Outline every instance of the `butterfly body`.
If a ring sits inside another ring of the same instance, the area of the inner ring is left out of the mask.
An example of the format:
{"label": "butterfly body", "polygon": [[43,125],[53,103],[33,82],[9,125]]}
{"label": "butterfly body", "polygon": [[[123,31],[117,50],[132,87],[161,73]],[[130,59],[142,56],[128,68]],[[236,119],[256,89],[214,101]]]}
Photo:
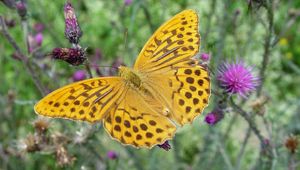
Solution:
{"label": "butterfly body", "polygon": [[99,77],[81,81],[63,87],[49,94],[37,103],[34,108],[36,113],[49,117],[66,118],[74,120],[81,120],[93,123],[102,121],[105,128],[112,138],[124,144],[140,147],[150,148],[165,141],[173,138],[176,130],[176,124],[182,126],[193,121],[203,110],[208,104],[210,93],[210,81],[208,72],[206,68],[198,64],[197,60],[193,58],[199,51],[200,41],[200,37],[198,29],[199,20],[197,14],[194,10],[185,10],[175,16],[160,27],[148,41],[140,53],[132,69],[124,66],[119,67],[119,76],[113,77]]}
{"label": "butterfly body", "polygon": [[120,77],[121,77],[132,86],[136,88],[141,88],[142,83],[141,80],[139,73],[130,68],[122,66],[120,66],[119,69],[119,73]]}

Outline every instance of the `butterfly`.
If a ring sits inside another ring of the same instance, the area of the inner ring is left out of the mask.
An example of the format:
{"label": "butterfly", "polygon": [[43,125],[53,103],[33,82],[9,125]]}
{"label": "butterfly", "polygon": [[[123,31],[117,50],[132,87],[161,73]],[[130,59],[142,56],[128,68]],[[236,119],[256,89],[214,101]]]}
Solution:
{"label": "butterfly", "polygon": [[192,123],[195,117],[201,114],[203,110],[208,104],[210,93],[210,80],[208,70],[199,64],[197,60],[193,57],[199,52],[200,38],[198,27],[199,20],[197,14],[194,10],[184,10],[162,25],[152,36],[145,45],[138,56],[133,68],[122,66],[119,67],[119,76],[113,77],[101,77],[89,79],[67,85],[52,92],[38,102],[34,107],[36,113],[44,116],[85,121],[92,123],[102,121],[105,128],[112,138],[124,144],[139,147],[149,148],[173,138],[176,130],[176,125],[182,126],[188,123]]}

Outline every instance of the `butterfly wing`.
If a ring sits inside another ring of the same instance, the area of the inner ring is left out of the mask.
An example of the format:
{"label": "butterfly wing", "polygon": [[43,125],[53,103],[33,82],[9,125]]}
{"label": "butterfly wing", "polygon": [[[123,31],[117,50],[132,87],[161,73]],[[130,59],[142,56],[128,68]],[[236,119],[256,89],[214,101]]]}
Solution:
{"label": "butterfly wing", "polygon": [[171,66],[174,67],[179,67],[190,66],[190,64],[195,64],[196,61],[190,59],[199,51],[200,37],[198,31],[198,18],[197,13],[193,10],[186,10],[176,15],[171,19],[162,25],[152,36],[145,45],[141,51],[134,65],[134,69],[147,73],[152,72],[158,72],[162,70],[167,69]]}
{"label": "butterfly wing", "polygon": [[49,94],[37,103],[34,107],[35,112],[38,114],[50,117],[54,117],[67,118],[75,120],[82,120],[90,122],[95,122],[101,120],[104,116],[114,105],[114,104],[121,95],[124,88],[125,87],[124,82],[121,78],[115,77],[107,77],[103,78],[95,78],[82,81],[78,82],[68,85],[56,90]]}
{"label": "butterfly wing", "polygon": [[124,144],[132,145],[138,147],[145,147],[150,148],[155,145],[163,143],[166,140],[172,138],[175,132],[176,128],[172,122],[166,117],[162,116],[163,108],[161,104],[150,95],[145,95],[141,93],[136,89],[129,87],[123,94],[122,99],[110,112],[103,121],[105,128],[110,135],[115,139],[119,141]]}
{"label": "butterfly wing", "polygon": [[157,100],[161,101],[169,112],[168,117],[174,120],[181,125],[192,122],[195,117],[201,113],[203,109],[207,106],[210,94],[210,81],[207,69],[199,65],[193,57],[198,53],[200,44],[200,36],[198,30],[198,17],[196,12],[192,10],[185,10],[175,16],[164,24],[156,31],[143,48],[134,66],[137,71],[141,72],[145,88],[153,94]]}
{"label": "butterfly wing", "polygon": [[122,78],[114,77],[104,77],[102,78],[95,78],[74,83],[63,87],[50,93],[36,104],[34,108],[36,113],[44,116],[53,117],[66,118],[74,120],[81,120],[93,123],[103,119],[104,126],[108,133],[115,139],[124,144],[132,145],[138,147],[151,147],[173,137],[176,129],[172,122],[167,118],[162,116],[163,108],[161,104],[154,100],[152,96],[145,95],[128,85]]}

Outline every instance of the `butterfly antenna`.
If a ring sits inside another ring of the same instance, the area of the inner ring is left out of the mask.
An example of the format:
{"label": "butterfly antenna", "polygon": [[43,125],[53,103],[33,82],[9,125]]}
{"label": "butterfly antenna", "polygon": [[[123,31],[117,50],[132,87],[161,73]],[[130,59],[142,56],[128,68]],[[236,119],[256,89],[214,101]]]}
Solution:
{"label": "butterfly antenna", "polygon": [[124,54],[128,53],[127,52],[127,47],[128,49],[127,42],[128,32],[128,28],[125,28],[124,33]]}

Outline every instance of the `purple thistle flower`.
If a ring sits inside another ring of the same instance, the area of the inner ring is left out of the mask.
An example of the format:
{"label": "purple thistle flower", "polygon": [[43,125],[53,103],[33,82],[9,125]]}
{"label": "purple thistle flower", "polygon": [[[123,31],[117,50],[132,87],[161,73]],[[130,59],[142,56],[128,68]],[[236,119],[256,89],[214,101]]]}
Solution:
{"label": "purple thistle flower", "polygon": [[237,94],[245,98],[250,92],[255,90],[258,85],[259,81],[258,77],[255,77],[252,73],[252,68],[245,66],[245,65],[242,61],[238,61],[234,63],[225,63],[219,67],[218,71],[218,75],[217,78],[220,83],[221,88],[223,88],[227,93],[232,94]]}
{"label": "purple thistle flower", "polygon": [[213,114],[213,111],[212,113],[208,113],[205,118],[205,122],[211,125],[214,124],[215,124],[215,123],[217,119],[215,114]]}
{"label": "purple thistle flower", "polygon": [[78,44],[79,40],[82,35],[82,32],[79,26],[76,15],[75,14],[74,8],[72,7],[71,3],[67,2],[64,7],[65,25],[65,35],[69,42],[74,44]]}
{"label": "purple thistle flower", "polygon": [[210,59],[210,55],[206,53],[202,53],[200,57],[202,61],[206,62],[207,61]]}
{"label": "purple thistle flower", "polygon": [[113,151],[108,151],[107,153],[107,157],[112,160],[119,158],[118,157],[117,153]]}
{"label": "purple thistle flower", "polygon": [[58,59],[63,60],[73,65],[77,66],[81,64],[87,59],[85,55],[85,49],[80,48],[54,48],[50,54],[51,57],[55,59]]}
{"label": "purple thistle flower", "polygon": [[43,31],[44,29],[44,25],[41,23],[35,23],[33,27],[36,32],[39,33]]}
{"label": "purple thistle flower", "polygon": [[41,33],[39,33],[35,35],[34,40],[35,38],[35,44],[36,42],[37,46],[41,46],[43,41],[43,34]]}
{"label": "purple thistle flower", "polygon": [[16,8],[18,13],[22,20],[25,19],[25,18],[27,14],[27,9],[26,4],[20,1],[18,2],[16,2]]}
{"label": "purple thistle flower", "polygon": [[171,147],[168,141],[166,141],[162,144],[160,144],[157,146],[167,151],[171,149]]}
{"label": "purple thistle flower", "polygon": [[129,6],[131,4],[133,0],[124,0],[124,4],[127,6]]}
{"label": "purple thistle flower", "polygon": [[210,125],[214,125],[224,118],[224,114],[222,110],[220,109],[214,109],[212,112],[208,113],[205,117],[205,122]]}
{"label": "purple thistle flower", "polygon": [[81,70],[76,71],[73,75],[73,80],[74,82],[79,81],[86,79],[86,76],[85,71]]}

